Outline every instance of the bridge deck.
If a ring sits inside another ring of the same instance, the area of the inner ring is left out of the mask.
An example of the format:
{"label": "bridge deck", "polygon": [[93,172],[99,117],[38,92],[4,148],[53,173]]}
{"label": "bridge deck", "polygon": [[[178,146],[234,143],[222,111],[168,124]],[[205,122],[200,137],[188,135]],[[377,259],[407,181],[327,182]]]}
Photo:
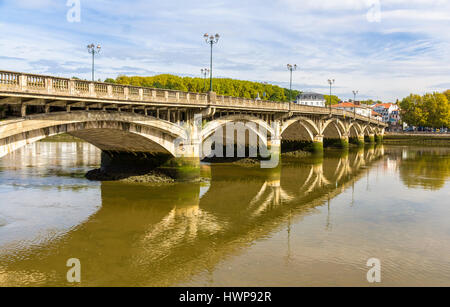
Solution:
{"label": "bridge deck", "polygon": [[293,103],[247,99],[220,95],[213,93],[196,93],[171,90],[104,83],[40,75],[6,71],[0,71],[0,104],[45,105],[71,105],[75,107],[80,103],[95,105],[146,108],[164,107],[171,108],[200,108],[213,107],[220,110],[228,110],[275,114],[280,113],[292,113],[292,115],[329,115],[344,118],[352,118],[356,120],[370,123],[382,127],[388,126],[377,120],[342,110],[300,105]]}

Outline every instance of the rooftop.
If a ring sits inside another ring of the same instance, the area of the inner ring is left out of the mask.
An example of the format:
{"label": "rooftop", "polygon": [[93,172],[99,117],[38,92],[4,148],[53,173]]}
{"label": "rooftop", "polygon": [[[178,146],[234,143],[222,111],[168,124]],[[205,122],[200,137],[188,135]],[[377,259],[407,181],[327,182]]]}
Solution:
{"label": "rooftop", "polygon": [[341,103],[332,105],[332,107],[339,108],[339,107],[344,108],[359,108],[364,109],[369,107],[361,105],[356,105],[350,102],[343,102]]}

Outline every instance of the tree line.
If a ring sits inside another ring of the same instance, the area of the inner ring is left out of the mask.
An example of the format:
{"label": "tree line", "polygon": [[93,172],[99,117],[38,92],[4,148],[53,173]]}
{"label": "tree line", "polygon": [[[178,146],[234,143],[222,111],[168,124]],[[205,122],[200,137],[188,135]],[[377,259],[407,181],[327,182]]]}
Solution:
{"label": "tree line", "polygon": [[[254,99],[259,96],[262,100],[279,101],[284,102],[289,101],[289,89],[283,88],[279,86],[265,83],[240,80],[228,78],[213,78],[213,90],[219,95],[238,97],[250,99]],[[148,77],[119,75],[116,79],[108,78],[104,82],[126,85],[177,90],[182,91],[201,93],[209,91],[209,79],[190,77],[184,77],[168,74],[162,74]],[[292,90],[291,97],[293,101],[301,92],[296,90]]]}
{"label": "tree line", "polygon": [[422,96],[414,94],[411,94],[400,102],[402,120],[410,126],[435,128],[448,127],[450,126],[450,90],[448,90],[443,93],[433,92],[435,93],[428,93]]}

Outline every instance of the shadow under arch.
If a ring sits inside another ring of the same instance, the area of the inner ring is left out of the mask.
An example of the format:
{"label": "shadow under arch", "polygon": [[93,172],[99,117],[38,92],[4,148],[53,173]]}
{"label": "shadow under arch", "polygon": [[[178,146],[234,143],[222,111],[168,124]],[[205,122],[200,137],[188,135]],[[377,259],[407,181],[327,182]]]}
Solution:
{"label": "shadow under arch", "polygon": [[[272,127],[265,121],[257,117],[249,115],[241,114],[234,115],[230,115],[222,116],[211,121],[206,124],[202,129],[201,134],[201,138],[202,142],[209,138],[217,131],[224,128],[227,124],[238,123],[245,123],[243,124],[252,123],[256,126],[250,125],[246,125],[246,128],[253,132],[258,136],[260,140],[267,144],[267,139],[274,135],[274,131]],[[264,136],[258,128],[262,128],[262,129],[266,134]]]}
{"label": "shadow under arch", "polygon": [[320,134],[319,128],[317,126],[311,119],[304,117],[299,116],[292,119],[286,121],[281,128],[281,132],[282,140],[291,141],[303,141],[312,142],[315,136]]}
{"label": "shadow under arch", "polygon": [[234,114],[221,116],[210,121],[205,124],[200,133],[201,147],[201,155],[200,160],[207,161],[229,161],[238,160],[245,157],[258,158],[263,158],[267,153],[267,148],[270,147],[270,142],[275,135],[274,129],[265,121],[255,116],[244,114]]}

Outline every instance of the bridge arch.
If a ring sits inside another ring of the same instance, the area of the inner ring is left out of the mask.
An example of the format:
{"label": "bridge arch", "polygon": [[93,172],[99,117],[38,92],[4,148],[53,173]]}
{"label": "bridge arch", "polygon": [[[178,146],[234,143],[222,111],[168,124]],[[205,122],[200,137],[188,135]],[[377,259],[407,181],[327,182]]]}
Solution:
{"label": "bridge arch", "polygon": [[346,129],[344,125],[339,119],[335,118],[329,120],[325,122],[322,128],[322,134],[324,138],[335,139],[341,138],[342,137],[346,135]]}
{"label": "bridge arch", "polygon": [[349,126],[348,131],[349,137],[358,137],[363,135],[363,129],[361,126],[358,122],[352,122]]}
{"label": "bridge arch", "polygon": [[380,135],[384,134],[384,129],[383,129],[379,127],[375,127],[373,130],[373,131],[376,135]]}
{"label": "bridge arch", "polygon": [[363,126],[362,130],[364,135],[367,136],[371,134],[374,134],[374,129],[370,126],[372,125],[367,125]]}
{"label": "bridge arch", "polygon": [[176,156],[175,138],[186,139],[186,133],[182,128],[172,123],[155,118],[142,116],[137,114],[131,113],[96,111],[77,111],[68,113],[67,112],[32,115],[24,119],[5,121],[0,126],[0,134],[2,138],[0,142],[0,158],[24,146],[48,137],[64,133],[68,133],[84,140],[105,151],[144,152],[164,153]]}
{"label": "bridge arch", "polygon": [[322,129],[322,135],[326,138],[327,136],[325,132],[330,126],[330,124],[337,133],[338,133],[338,137],[342,137],[342,136],[346,135],[346,128],[343,122],[338,118],[333,118],[328,120],[323,124]]}
{"label": "bridge arch", "polygon": [[[234,115],[227,115],[213,120],[209,122],[202,128],[200,138],[202,142],[206,141],[209,138],[217,131],[224,128],[228,124],[230,124],[238,122],[246,124],[249,123],[253,123],[256,125],[246,125],[246,128],[253,133],[255,133],[259,140],[260,140],[266,145],[269,138],[275,135],[274,129],[265,121],[257,117],[249,115],[239,114]],[[262,128],[262,132],[258,127]]]}
{"label": "bridge arch", "polygon": [[314,121],[306,117],[301,116],[297,116],[284,122],[281,128],[281,133],[282,139],[286,140],[301,141],[313,141],[315,136],[320,135],[320,131]]}

